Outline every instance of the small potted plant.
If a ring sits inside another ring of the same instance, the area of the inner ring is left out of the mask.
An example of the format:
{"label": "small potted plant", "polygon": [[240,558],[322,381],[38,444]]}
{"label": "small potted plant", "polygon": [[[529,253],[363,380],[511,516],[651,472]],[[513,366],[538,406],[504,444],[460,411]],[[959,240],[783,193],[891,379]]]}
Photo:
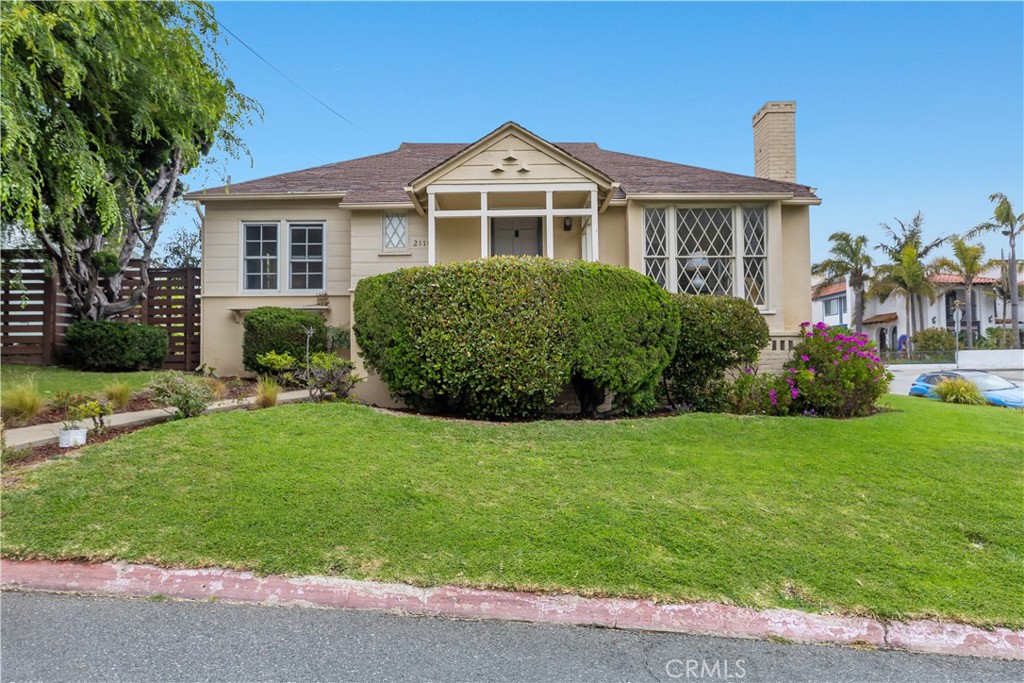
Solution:
{"label": "small potted plant", "polygon": [[65,420],[62,422],[58,433],[59,437],[59,448],[67,448],[85,445],[87,438],[88,429],[81,426],[81,421],[83,417],[80,405],[75,404],[67,407],[66,411]]}

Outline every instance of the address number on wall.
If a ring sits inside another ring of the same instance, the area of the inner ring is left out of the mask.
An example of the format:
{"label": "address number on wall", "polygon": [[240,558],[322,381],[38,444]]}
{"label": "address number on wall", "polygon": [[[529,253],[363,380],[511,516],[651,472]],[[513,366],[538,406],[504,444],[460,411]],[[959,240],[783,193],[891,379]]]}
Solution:
{"label": "address number on wall", "polygon": [[415,239],[411,242],[413,247],[428,247],[428,240],[422,239]]}

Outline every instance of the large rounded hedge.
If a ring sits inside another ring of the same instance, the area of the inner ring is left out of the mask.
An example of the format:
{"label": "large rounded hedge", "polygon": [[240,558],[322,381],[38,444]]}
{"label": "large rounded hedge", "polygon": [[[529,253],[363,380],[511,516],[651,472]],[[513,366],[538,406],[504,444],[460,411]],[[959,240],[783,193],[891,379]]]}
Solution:
{"label": "large rounded hedge", "polygon": [[457,412],[490,419],[539,415],[552,406],[564,386],[572,380],[585,411],[592,412],[608,390],[628,397],[653,389],[674,348],[678,316],[668,295],[647,278],[628,269],[583,262],[568,262],[532,257],[501,257],[429,267],[405,269],[361,280],[354,295],[354,332],[366,365],[387,383],[393,395],[415,408],[441,412]]}
{"label": "large rounded hedge", "polygon": [[678,342],[674,355],[664,374],[664,389],[669,403],[688,406],[697,410],[716,410],[722,407],[725,374],[728,369],[756,363],[761,351],[770,341],[769,329],[762,314],[752,304],[740,298],[708,295],[674,294],[673,298],[678,308],[680,319],[680,328]]}
{"label": "large rounded hedge", "polygon": [[75,368],[90,371],[134,371],[142,369],[157,369],[162,366],[168,351],[168,332],[162,327],[115,321],[79,321],[69,327],[64,336],[66,362]]}

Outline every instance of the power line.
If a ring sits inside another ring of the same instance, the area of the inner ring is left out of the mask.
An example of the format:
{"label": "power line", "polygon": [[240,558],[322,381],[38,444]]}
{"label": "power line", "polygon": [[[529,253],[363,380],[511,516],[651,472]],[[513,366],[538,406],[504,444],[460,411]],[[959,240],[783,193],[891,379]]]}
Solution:
{"label": "power line", "polygon": [[366,131],[317,97],[294,80],[264,57],[248,44],[216,17],[200,5],[197,5],[200,10],[214,21],[227,33],[235,39],[259,59],[294,86],[306,95],[343,121],[363,132],[367,132]]}

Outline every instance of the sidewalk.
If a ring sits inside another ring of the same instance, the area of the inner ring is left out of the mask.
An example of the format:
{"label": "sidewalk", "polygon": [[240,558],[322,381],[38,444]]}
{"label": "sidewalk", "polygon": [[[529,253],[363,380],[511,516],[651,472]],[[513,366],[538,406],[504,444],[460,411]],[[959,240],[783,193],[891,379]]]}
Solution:
{"label": "sidewalk", "polygon": [[787,609],[758,610],[712,602],[661,604],[642,599],[596,598],[478,589],[450,585],[431,588],[318,576],[257,576],[251,573],[220,569],[166,569],[154,566],[118,562],[96,563],[0,560],[0,588],[9,589],[175,599],[389,611],[421,615],[558,624],[755,639],[780,639],[802,643],[822,643],[1017,660],[1024,660],[1024,632],[1001,628],[988,630],[956,623],[919,620],[906,622],[884,621],[862,617],[808,613]]}
{"label": "sidewalk", "polygon": [[[5,435],[7,447],[13,449],[27,448],[57,442],[60,423],[49,423],[7,430]],[[147,410],[114,414],[107,418],[108,425],[114,427],[143,424],[169,420],[178,410],[174,408],[157,408]],[[207,413],[227,411],[250,405],[256,400],[253,396],[238,401],[234,400],[226,400],[215,402],[208,408]],[[305,389],[280,393],[277,404],[297,402],[308,400],[309,396]]]}

